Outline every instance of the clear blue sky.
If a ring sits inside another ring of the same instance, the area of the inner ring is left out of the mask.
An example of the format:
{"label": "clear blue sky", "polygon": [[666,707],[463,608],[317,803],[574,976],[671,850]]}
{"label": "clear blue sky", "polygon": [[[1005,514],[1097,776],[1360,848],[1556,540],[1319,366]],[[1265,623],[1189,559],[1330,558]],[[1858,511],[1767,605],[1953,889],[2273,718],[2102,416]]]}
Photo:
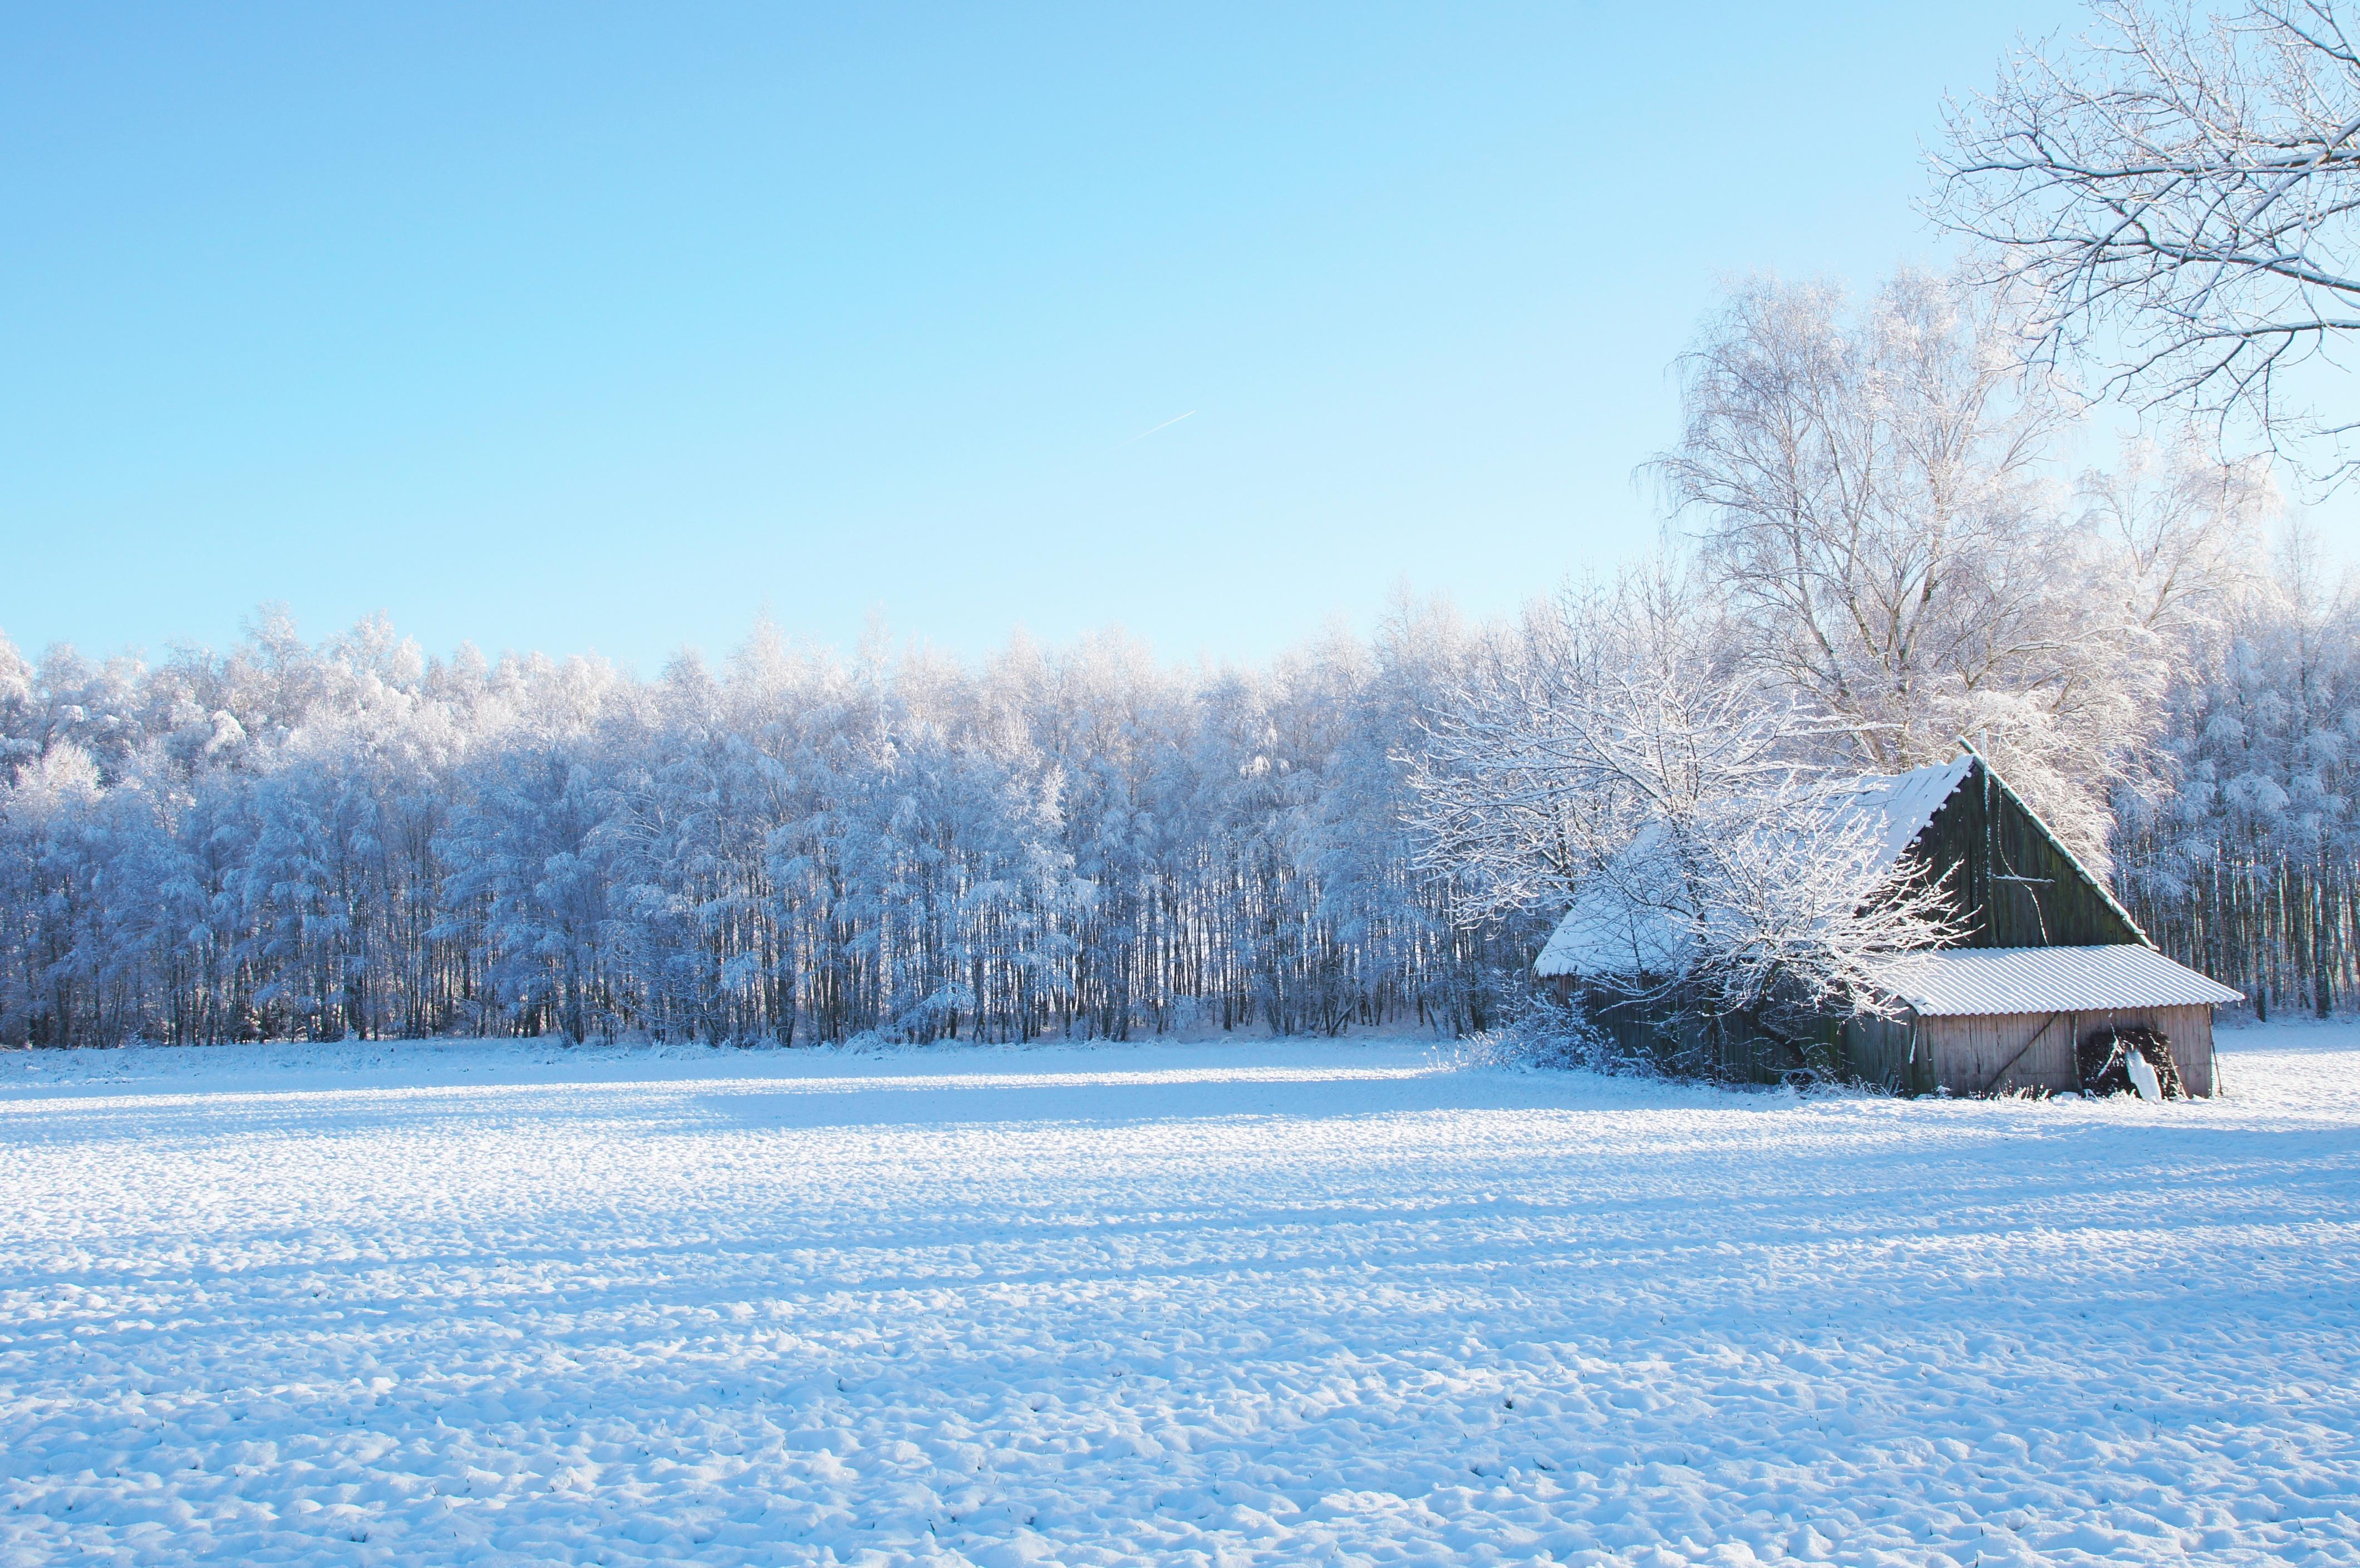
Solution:
{"label": "clear blue sky", "polygon": [[1465,7],[28,7],[0,21],[0,627],[24,649],[228,642],[257,600],[285,600],[313,635],[381,609],[426,645],[601,652],[650,673],[682,643],[725,652],[766,606],[790,630],[849,644],[869,617],[972,655],[1022,626],[1049,641],[1119,623],[1171,656],[1260,657],[1338,619],[1365,627],[1401,582],[1487,613],[1644,545],[1657,517],[1631,471],[1674,433],[1667,368],[1725,275],[1757,268],[1868,279],[1935,246],[1913,208],[1942,92],[1983,86],[2014,36],[2072,21],[2070,5],[1553,5]]}

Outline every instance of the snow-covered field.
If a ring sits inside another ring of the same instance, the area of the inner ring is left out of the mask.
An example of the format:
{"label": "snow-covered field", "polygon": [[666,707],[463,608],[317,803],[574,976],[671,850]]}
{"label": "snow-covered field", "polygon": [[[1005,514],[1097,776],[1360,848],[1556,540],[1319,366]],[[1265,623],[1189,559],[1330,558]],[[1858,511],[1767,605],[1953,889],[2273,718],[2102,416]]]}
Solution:
{"label": "snow-covered field", "polygon": [[0,1057],[0,1563],[762,1563],[2208,1562],[2360,1563],[2360,1028],[2292,1025],[2224,1034],[2227,1100],[2201,1105],[1949,1103],[1732,1093],[1447,1066],[1418,1043],[1196,1045],[908,1055],[569,1052],[535,1045],[285,1047]]}

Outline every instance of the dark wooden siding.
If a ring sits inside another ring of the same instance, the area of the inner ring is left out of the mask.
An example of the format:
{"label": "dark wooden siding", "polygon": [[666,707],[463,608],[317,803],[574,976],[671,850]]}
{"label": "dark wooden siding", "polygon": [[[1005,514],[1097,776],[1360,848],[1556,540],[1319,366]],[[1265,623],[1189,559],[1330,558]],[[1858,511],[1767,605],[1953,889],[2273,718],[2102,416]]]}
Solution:
{"label": "dark wooden siding", "polygon": [[[1625,1055],[1648,1058],[1666,1069],[1740,1082],[1775,1082],[1787,1071],[1807,1068],[1837,1074],[1846,1071],[1841,1045],[1842,1020],[1833,1017],[1819,1019],[1813,1029],[1797,1038],[1766,1033],[1750,1013],[1725,1014],[1714,1018],[1670,1021],[1654,1008],[1590,993],[1582,997],[1592,1023],[1608,1034]],[[1562,987],[1560,995],[1578,994],[1575,986]]]}
{"label": "dark wooden siding", "polygon": [[1968,775],[1917,839],[1915,852],[1933,875],[1948,872],[1957,910],[1969,928],[1961,946],[2014,948],[2146,943],[2143,936],[2111,903],[2104,890],[2086,874],[2030,812],[1977,758]]}
{"label": "dark wooden siding", "polygon": [[1863,1014],[1847,1020],[1843,1028],[1844,1074],[1903,1093],[1930,1092],[1938,1086],[1929,1064],[1915,1048],[1915,1020],[1907,1017],[1890,1019]]}

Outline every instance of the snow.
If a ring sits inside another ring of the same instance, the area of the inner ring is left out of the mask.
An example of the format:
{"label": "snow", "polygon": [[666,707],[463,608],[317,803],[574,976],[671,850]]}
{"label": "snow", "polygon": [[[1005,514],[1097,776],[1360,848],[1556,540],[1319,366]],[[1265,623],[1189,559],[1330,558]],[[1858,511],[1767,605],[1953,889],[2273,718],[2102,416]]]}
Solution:
{"label": "snow", "polygon": [[0,1069],[0,1563],[2360,1563],[2360,1026],[2224,1029],[2221,1102],[1944,1102],[1728,1091],[1456,1065],[1443,1049],[1404,1041],[817,1053],[560,1049],[530,1043],[5,1055]]}
{"label": "snow", "polygon": [[[1677,967],[1688,938],[1663,909],[1643,902],[1634,905],[1622,889],[1611,883],[1592,883],[1594,891],[1577,898],[1536,958],[1534,973],[1547,978],[1635,967],[1637,973],[1665,973]],[[1862,774],[1826,823],[1831,835],[1863,829],[1880,851],[1879,866],[1889,867],[1901,858],[1972,772],[1974,757],[1964,751],[1952,761],[1893,774]],[[1630,861],[1659,852],[1660,827],[1651,823],[1622,854]]]}
{"label": "snow", "polygon": [[1878,823],[1882,829],[1885,861],[1888,865],[1902,856],[1972,772],[1973,753],[1964,751],[1946,763],[1928,765],[1890,776],[1863,776],[1853,809]]}

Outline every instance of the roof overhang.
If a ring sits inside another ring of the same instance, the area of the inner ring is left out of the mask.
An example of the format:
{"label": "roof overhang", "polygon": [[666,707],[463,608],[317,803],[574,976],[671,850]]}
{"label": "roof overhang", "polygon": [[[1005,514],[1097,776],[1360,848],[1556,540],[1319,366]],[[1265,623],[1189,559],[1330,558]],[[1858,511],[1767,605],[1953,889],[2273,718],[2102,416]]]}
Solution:
{"label": "roof overhang", "polygon": [[1977,948],[1943,949],[1909,954],[1892,961],[1882,988],[1923,1017],[2006,1015],[2231,1003],[2244,999],[2242,994],[2140,944],[2006,948]]}

